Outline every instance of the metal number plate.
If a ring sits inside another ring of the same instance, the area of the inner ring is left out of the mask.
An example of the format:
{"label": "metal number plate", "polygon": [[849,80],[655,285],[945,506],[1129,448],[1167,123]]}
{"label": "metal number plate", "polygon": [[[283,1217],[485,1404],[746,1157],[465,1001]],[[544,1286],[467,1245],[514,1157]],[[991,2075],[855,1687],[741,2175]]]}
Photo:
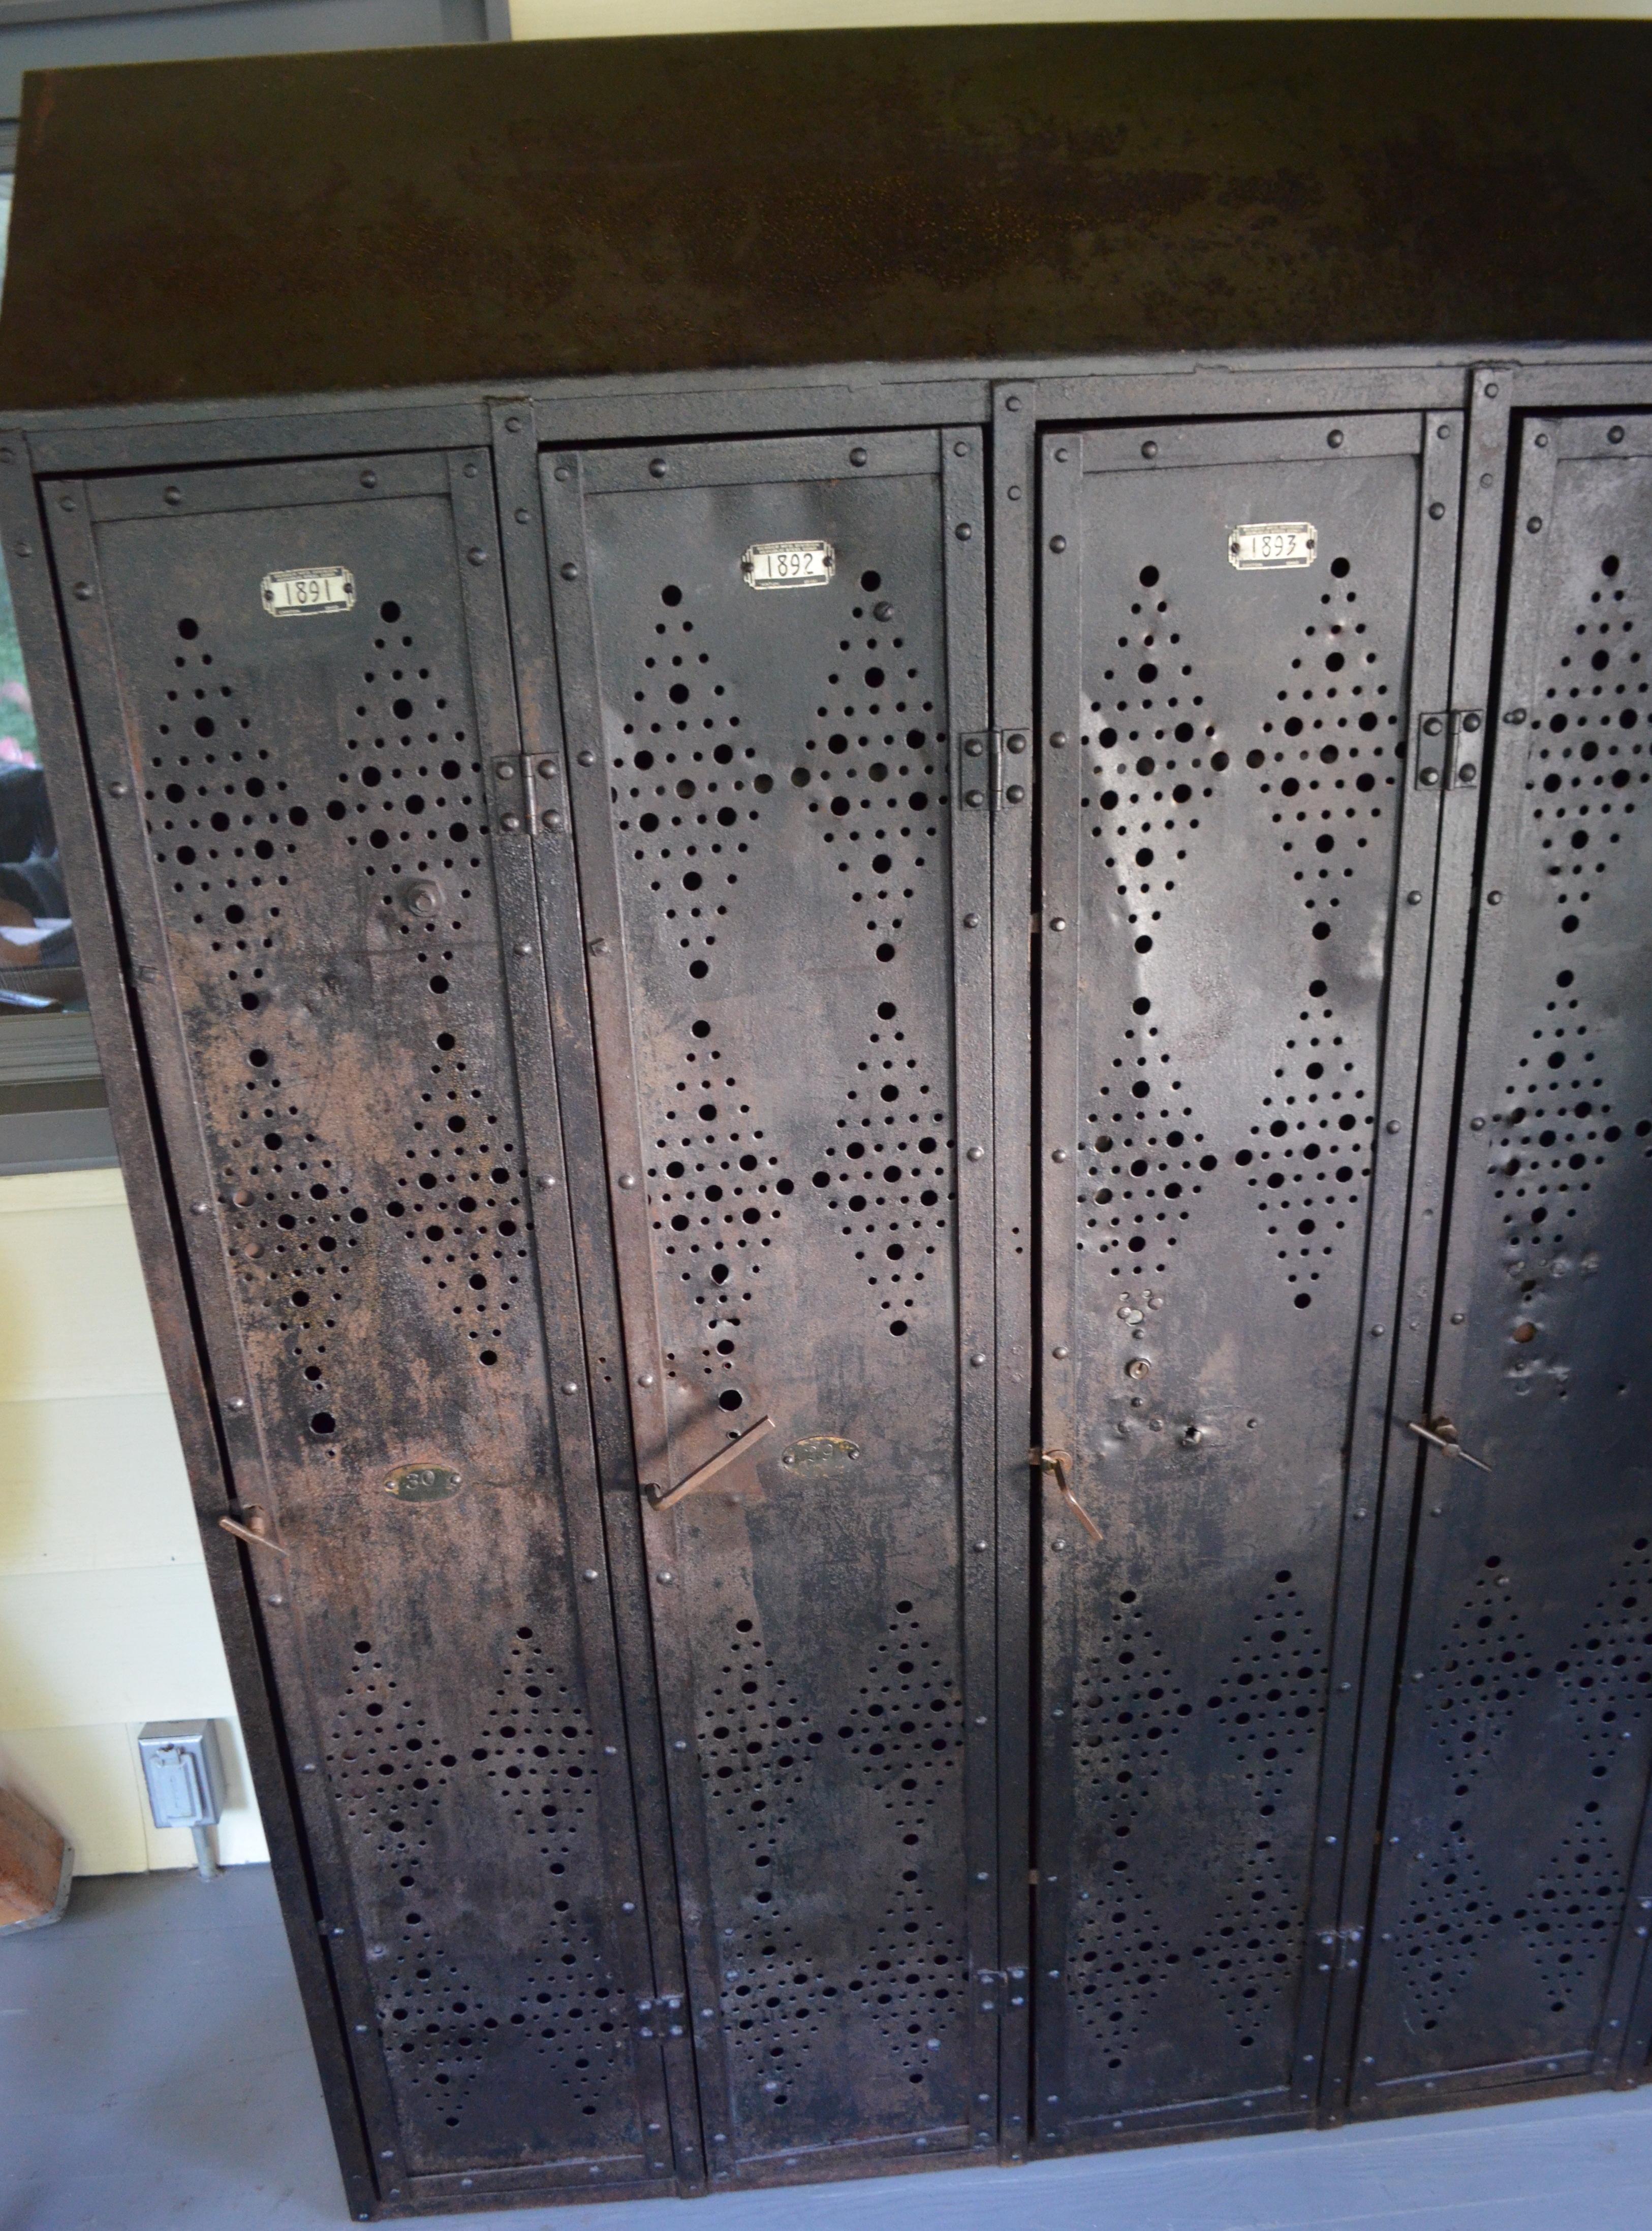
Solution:
{"label": "metal number plate", "polygon": [[450,1499],[459,1493],[464,1483],[461,1475],[451,1468],[432,1465],[407,1465],[395,1468],[385,1480],[385,1491],[406,1503],[424,1503]]}
{"label": "metal number plate", "polygon": [[274,571],[262,578],[262,595],[264,610],[274,618],[308,613],[349,611],[355,603],[355,585],[353,572],[342,566],[327,566]]}
{"label": "metal number plate", "polygon": [[1274,570],[1310,566],[1316,559],[1318,542],[1317,528],[1308,522],[1270,522],[1241,525],[1231,530],[1228,546],[1229,562],[1236,570]]}
{"label": "metal number plate", "polygon": [[813,540],[761,543],[748,547],[742,559],[742,574],[748,585],[759,591],[807,585],[824,585],[832,580],[835,568],[835,551],[830,541]]}

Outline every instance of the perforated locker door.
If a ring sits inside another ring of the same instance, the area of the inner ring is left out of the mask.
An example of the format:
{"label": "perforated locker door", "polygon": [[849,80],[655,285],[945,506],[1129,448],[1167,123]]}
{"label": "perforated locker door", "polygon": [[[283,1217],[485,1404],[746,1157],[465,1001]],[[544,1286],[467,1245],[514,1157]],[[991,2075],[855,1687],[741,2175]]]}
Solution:
{"label": "perforated locker door", "polygon": [[544,468],[576,832],[621,1297],[637,1469],[616,1468],[608,1492],[674,1488],[766,1418],[774,1429],[692,1495],[646,1516],[647,1557],[709,2165],[714,2177],[776,2177],[992,2146],[995,1996],[970,1990],[993,1946],[990,1174],[985,809],[954,808],[956,731],[981,726],[983,690],[980,435],[969,429],[554,456]]}
{"label": "perforated locker door", "polygon": [[1460,422],[1399,416],[1061,434],[1045,442],[1042,990],[1043,1737],[1036,1833],[1035,2112],[1041,2147],[1091,2145],[1157,2127],[1307,2116],[1312,2109],[1329,1981],[1409,1133],[1428,919],[1438,795],[1404,781],[1409,704],[1445,702]]}
{"label": "perforated locker door", "polygon": [[1652,1904],[1652,1877],[1639,1851],[1652,1748],[1652,1387],[1649,1382],[1652,1154],[1652,711],[1646,637],[1652,622],[1652,423],[1622,418],[1527,423],[1521,432],[1507,620],[1467,1021],[1455,1181],[1433,1402],[1487,1471],[1428,1452],[1424,1458],[1370,1973],[1357,2073],[1360,2105],[1377,2111],[1525,2082],[1610,2074],[1622,2053]]}
{"label": "perforated locker door", "polygon": [[[557,1163],[552,1091],[527,850],[489,815],[482,766],[514,736],[486,452],[129,477],[53,490],[49,503],[87,722],[240,1519],[259,1508],[287,1553],[246,1549],[313,1853],[322,1923],[383,2196],[393,2204],[559,2185],[663,2187],[671,2171],[658,2047],[638,2041],[629,1998],[650,1988],[593,1469],[580,1381],[564,1230],[533,1179]],[[508,983],[501,920],[518,941]]]}

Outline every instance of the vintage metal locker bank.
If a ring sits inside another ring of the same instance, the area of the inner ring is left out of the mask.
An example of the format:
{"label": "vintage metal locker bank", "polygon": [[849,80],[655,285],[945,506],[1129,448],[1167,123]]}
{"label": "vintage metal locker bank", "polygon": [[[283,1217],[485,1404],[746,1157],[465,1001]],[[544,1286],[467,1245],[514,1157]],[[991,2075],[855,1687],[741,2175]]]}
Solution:
{"label": "vintage metal locker bank", "polygon": [[1652,1680],[1652,347],[1645,26],[1484,23],[901,32],[486,47],[51,74],[30,81],[0,351],[0,513],[131,1199],[353,2215],[369,2217],[946,2167],[1642,2080],[1650,2042]]}

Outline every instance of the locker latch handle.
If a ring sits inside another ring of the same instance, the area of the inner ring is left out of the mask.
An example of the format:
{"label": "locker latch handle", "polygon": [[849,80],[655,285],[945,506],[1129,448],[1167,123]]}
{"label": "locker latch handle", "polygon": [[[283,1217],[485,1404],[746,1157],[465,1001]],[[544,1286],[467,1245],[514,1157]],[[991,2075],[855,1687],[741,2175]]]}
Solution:
{"label": "locker latch handle", "polygon": [[643,1491],[655,1509],[665,1510],[699,1491],[776,1429],[773,1416],[765,1415],[672,1488],[655,1483],[643,1483]]}
{"label": "locker latch handle", "polygon": [[290,1556],[290,1551],[275,1538],[274,1529],[268,1513],[262,1505],[252,1504],[244,1506],[245,1523],[226,1516],[218,1520],[219,1528],[243,1543],[272,1552],[285,1558]]}
{"label": "locker latch handle", "polygon": [[1034,1448],[1029,1451],[1029,1462],[1043,1474],[1053,1478],[1060,1498],[1096,1542],[1100,1543],[1104,1538],[1100,1529],[1079,1502],[1071,1484],[1070,1472],[1071,1458],[1067,1452],[1059,1450]]}
{"label": "locker latch handle", "polygon": [[1464,1461],[1484,1471],[1490,1472],[1489,1465],[1468,1453],[1458,1443],[1456,1426],[1448,1418],[1441,1416],[1425,1423],[1418,1421],[1409,1421],[1405,1428],[1448,1457]]}

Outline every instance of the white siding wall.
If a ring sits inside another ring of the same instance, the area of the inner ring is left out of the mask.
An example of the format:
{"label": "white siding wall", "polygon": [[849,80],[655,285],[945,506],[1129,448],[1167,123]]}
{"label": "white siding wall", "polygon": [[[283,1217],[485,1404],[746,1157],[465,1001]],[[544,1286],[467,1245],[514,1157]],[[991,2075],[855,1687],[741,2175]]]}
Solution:
{"label": "white siding wall", "polygon": [[133,1738],[146,1719],[210,1717],[218,1722],[230,1790],[219,1847],[228,1863],[264,1858],[185,1472],[118,1171],[0,1178],[0,1781],[26,1794],[75,1841],[79,1873],[121,1872],[193,1864],[187,1831],[157,1832],[150,1822]]}

